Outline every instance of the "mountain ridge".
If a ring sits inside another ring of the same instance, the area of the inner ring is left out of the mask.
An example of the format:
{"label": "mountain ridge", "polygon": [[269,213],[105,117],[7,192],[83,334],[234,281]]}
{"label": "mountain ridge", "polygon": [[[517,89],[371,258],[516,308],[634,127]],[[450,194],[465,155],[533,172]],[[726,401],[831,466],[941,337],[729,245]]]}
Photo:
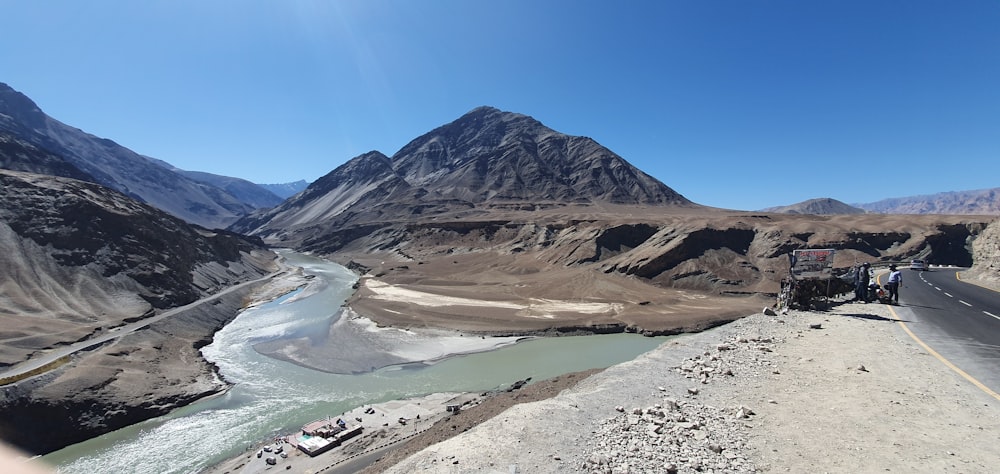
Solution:
{"label": "mountain ridge", "polygon": [[634,167],[621,157],[587,137],[575,137],[554,131],[529,116],[482,106],[475,109],[410,141],[390,158],[376,150],[355,157],[309,185],[305,190],[271,210],[257,212],[236,222],[230,229],[263,237],[273,243],[294,246],[309,241],[309,248],[331,250],[323,242],[329,234],[354,227],[372,228],[415,219],[431,219],[451,214],[485,213],[493,209],[533,209],[559,207],[571,204],[587,207],[597,204],[701,208],[669,187]]}
{"label": "mountain ridge", "polygon": [[944,214],[967,215],[1000,215],[1000,188],[988,188],[986,189],[942,192],[938,193],[885,199],[870,203],[853,205],[867,211],[887,214]]}
{"label": "mountain ridge", "polygon": [[254,183],[271,192],[283,200],[288,198],[304,190],[310,183],[303,179],[292,182],[282,183]]}
{"label": "mountain ridge", "polygon": [[63,123],[45,114],[37,104],[5,83],[0,82],[0,130],[62,158],[91,177],[98,183],[150,204],[188,221],[209,228],[223,228],[254,209],[225,191],[188,178],[159,165],[155,160],[128,149],[107,138],[100,138]]}

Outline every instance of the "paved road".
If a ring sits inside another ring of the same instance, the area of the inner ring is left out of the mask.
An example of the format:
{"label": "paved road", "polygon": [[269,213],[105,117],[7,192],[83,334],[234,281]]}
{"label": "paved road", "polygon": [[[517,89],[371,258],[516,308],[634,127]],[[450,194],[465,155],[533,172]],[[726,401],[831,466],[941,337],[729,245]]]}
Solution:
{"label": "paved road", "polygon": [[[965,269],[957,268],[935,268],[922,272],[903,269],[903,287],[900,291],[900,306],[893,307],[898,317],[904,321],[909,329],[928,346],[963,371],[996,393],[1000,393],[1000,293],[961,281],[956,274]],[[879,277],[883,283],[887,276],[883,274]]]}
{"label": "paved road", "polygon": [[227,288],[213,295],[198,300],[189,304],[171,309],[159,314],[137,322],[114,328],[101,334],[96,335],[86,340],[52,350],[44,355],[12,366],[5,371],[0,373],[0,378],[18,376],[49,364],[65,356],[96,346],[146,327],[153,323],[175,315],[244,287],[270,279],[284,272],[278,271],[264,277]]}

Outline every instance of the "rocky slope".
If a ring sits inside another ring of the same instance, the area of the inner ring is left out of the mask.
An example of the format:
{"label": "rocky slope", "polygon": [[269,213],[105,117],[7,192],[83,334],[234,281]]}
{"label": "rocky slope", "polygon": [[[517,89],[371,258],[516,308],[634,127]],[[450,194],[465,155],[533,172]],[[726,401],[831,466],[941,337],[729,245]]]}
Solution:
{"label": "rocky slope", "polygon": [[86,181],[95,182],[94,178],[68,162],[60,156],[45,151],[7,132],[0,131],[0,169],[4,169],[39,174],[66,177]]}
{"label": "rocky slope", "polygon": [[984,285],[1000,291],[1000,219],[989,224],[972,243],[973,264],[969,271],[963,273],[963,279],[972,279]]}
{"label": "rocky slope", "polygon": [[92,178],[95,182],[147,203],[188,221],[209,228],[223,228],[254,209],[220,188],[202,183],[171,171],[147,157],[138,154],[108,139],[99,138],[67,125],[46,115],[32,100],[5,84],[0,83],[0,131],[60,157]]}
{"label": "rocky slope", "polygon": [[181,170],[177,170],[177,172],[193,180],[222,189],[238,199],[256,209],[273,207],[281,203],[283,199],[277,196],[270,191],[256,184],[242,179],[202,172]]}
{"label": "rocky slope", "polygon": [[204,172],[184,170],[176,167],[165,161],[153,159],[154,162],[171,171],[201,183],[223,190],[232,196],[255,209],[275,207],[285,199],[278,196],[265,187],[243,179]]}
{"label": "rocky slope", "polygon": [[200,348],[210,343],[215,332],[231,321],[251,296],[252,288],[232,293],[179,315],[153,324],[144,329],[75,356],[70,363],[36,378],[5,386],[0,396],[0,439],[29,453],[43,454],[167,413],[204,397],[220,393],[230,387],[215,374],[215,368],[201,357]]}
{"label": "rocky slope", "polygon": [[[0,170],[0,269],[0,367],[10,366],[59,346],[69,344],[213,294],[232,285],[261,278],[275,270],[274,255],[259,242],[226,232],[205,230],[100,185],[72,179]],[[74,357],[67,365],[43,377],[6,387],[0,400],[0,438],[35,452],[44,452],[163,413],[190,400],[223,388],[196,350],[226,321],[233,317],[243,303],[245,290],[133,333],[101,349]]]}

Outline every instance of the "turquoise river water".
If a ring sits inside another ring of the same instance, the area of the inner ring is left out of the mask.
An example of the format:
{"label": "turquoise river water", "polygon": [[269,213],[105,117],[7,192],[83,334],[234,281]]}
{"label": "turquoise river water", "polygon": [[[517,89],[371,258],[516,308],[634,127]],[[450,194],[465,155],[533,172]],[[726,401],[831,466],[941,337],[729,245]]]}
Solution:
{"label": "turquoise river water", "polygon": [[419,364],[391,367],[359,375],[342,375],[320,372],[257,354],[251,345],[291,333],[298,336],[327,330],[351,291],[357,276],[340,265],[301,254],[285,253],[288,262],[316,276],[316,287],[307,294],[292,293],[277,300],[242,312],[238,317],[215,335],[214,343],[201,350],[206,358],[216,364],[225,379],[236,384],[224,395],[205,399],[162,416],[63,449],[42,457],[62,474],[125,473],[191,473],[243,452],[251,445],[277,435],[290,433],[306,423],[367,404],[440,392],[478,392],[497,388],[527,377],[540,380],[579,370],[609,366],[632,359],[664,342],[666,338],[649,338],[631,334],[532,339],[493,351],[454,357],[429,365]]}

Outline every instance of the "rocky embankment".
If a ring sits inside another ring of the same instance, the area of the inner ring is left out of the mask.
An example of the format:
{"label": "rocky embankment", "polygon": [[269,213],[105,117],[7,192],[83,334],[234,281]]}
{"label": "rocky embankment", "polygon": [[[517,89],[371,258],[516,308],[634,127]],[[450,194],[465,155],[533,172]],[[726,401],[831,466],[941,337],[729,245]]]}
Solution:
{"label": "rocky embankment", "polygon": [[988,225],[971,244],[974,264],[970,270],[962,274],[963,278],[973,280],[983,285],[1000,291],[1000,219]]}
{"label": "rocky embankment", "polygon": [[839,303],[825,312],[796,312],[775,316],[757,314],[703,333],[681,336],[631,362],[608,368],[550,399],[517,405],[457,436],[426,447],[384,471],[395,473],[424,472],[589,472],[594,473],[745,472],[988,472],[1000,463],[1000,454],[994,448],[1000,428],[1000,401],[961,379],[906,336],[888,305]]}
{"label": "rocky embankment", "polygon": [[0,438],[29,453],[46,453],[168,412],[197,400],[226,390],[229,386],[215,374],[215,368],[201,357],[199,349],[211,342],[213,334],[234,318],[253,290],[246,288],[162,321],[75,357],[72,363],[41,376],[4,387],[0,395]]}

